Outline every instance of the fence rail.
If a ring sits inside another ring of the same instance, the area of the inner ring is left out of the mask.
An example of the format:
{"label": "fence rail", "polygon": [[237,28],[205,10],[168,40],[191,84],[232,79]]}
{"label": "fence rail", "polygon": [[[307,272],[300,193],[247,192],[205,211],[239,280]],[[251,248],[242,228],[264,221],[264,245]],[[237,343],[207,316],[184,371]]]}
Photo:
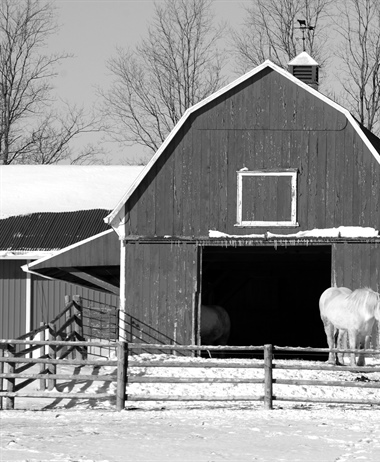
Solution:
{"label": "fence rail", "polygon": [[[85,349],[90,346],[114,348],[115,343],[75,341],[63,341],[51,340],[47,341],[22,339],[0,340],[0,399],[5,398],[5,409],[14,409],[16,397],[41,398],[79,399],[108,399],[114,396],[109,393],[80,393],[71,391],[65,392],[56,391],[57,380],[76,382],[86,380],[92,381],[115,382],[118,390],[115,396],[117,410],[123,409],[125,397],[121,390],[125,386],[126,344],[122,342],[117,343],[117,360],[79,359],[67,359],[65,352],[57,357],[57,351],[72,347],[81,347]],[[114,366],[118,373],[100,375],[96,374],[87,374],[57,373],[57,366],[92,366],[98,368],[102,366]],[[31,348],[24,349],[15,354],[16,345],[31,345],[39,348],[48,346],[49,354],[36,358],[26,357]],[[39,379],[39,391],[26,390],[25,386]],[[40,373],[31,373],[30,368],[40,364]],[[4,365],[7,365],[4,373]],[[49,385],[46,387],[46,380]]]}
{"label": "fence rail", "polygon": [[[380,373],[380,367],[366,366],[362,367],[336,366],[303,362],[303,364],[277,363],[276,352],[290,351],[302,353],[329,353],[329,349],[313,348],[291,348],[268,345],[258,346],[233,346],[225,347],[148,344],[117,342],[117,359],[111,360],[88,359],[85,355],[78,359],[68,359],[65,355],[70,348],[77,348],[83,352],[88,346],[115,347],[115,342],[87,342],[82,340],[68,341],[50,339],[48,340],[14,339],[0,340],[0,400],[5,399],[5,409],[14,409],[15,399],[20,397],[37,398],[82,399],[115,399],[117,411],[124,409],[126,401],[261,401],[266,409],[272,409],[274,401],[347,404],[363,404],[380,405],[380,400],[289,396],[283,396],[279,393],[273,394],[273,385],[292,385],[296,387],[340,387],[345,388],[380,389],[380,381],[364,382],[337,380],[335,376],[332,380],[277,377],[277,371],[288,370],[296,372],[305,370],[364,373]],[[261,387],[259,392],[236,396],[227,395],[209,396],[186,393],[175,397],[172,393],[162,394],[146,394],[138,388],[146,384],[231,384],[250,384]],[[103,393],[57,392],[56,385],[59,380],[70,382],[89,380],[116,384],[116,392]],[[223,359],[203,358],[199,354],[204,351],[212,353],[219,352],[262,353],[262,360],[244,360],[235,359],[231,362]],[[99,367],[106,366],[116,367],[112,373],[75,375],[70,372],[66,373],[57,372],[57,367],[62,365]],[[255,377],[232,377],[231,368],[242,370],[259,370]],[[183,376],[184,369],[202,370],[203,376],[195,377]],[[48,352],[37,358],[29,357],[29,353],[33,348],[43,352],[47,348]],[[39,391],[30,391],[24,387],[34,381],[39,381],[40,387]],[[176,371],[172,376],[163,376],[162,372],[163,368]],[[205,377],[206,371],[219,371],[219,376]],[[330,351],[342,353],[360,352],[358,350],[346,350],[336,349]],[[366,355],[380,355],[379,350],[365,350]],[[152,357],[147,356],[141,357],[140,352],[154,351]],[[151,369],[162,375],[151,376],[146,373]],[[32,372],[29,368],[38,365],[39,373]],[[181,353],[186,352],[186,356],[172,356],[173,352]],[[157,356],[157,351],[164,352],[163,356]],[[133,386],[137,387],[137,391],[130,391]]]}
{"label": "fence rail", "polygon": [[[214,347],[208,346],[186,346],[133,344],[129,343],[128,348],[129,352],[154,351],[170,352],[174,350],[197,352],[201,351],[218,352],[239,352],[243,353],[262,352],[264,358],[261,362],[251,363],[244,361],[230,363],[221,359],[216,360],[208,359],[197,362],[188,362],[172,360],[143,359],[144,361],[135,360],[133,355],[129,355],[128,370],[128,384],[158,383],[163,384],[191,384],[210,383],[241,384],[263,384],[262,394],[257,395],[229,397],[223,396],[189,396],[158,395],[128,394],[128,401],[262,401],[265,409],[273,409],[273,402],[278,401],[324,403],[333,404],[359,404],[380,405],[380,401],[364,399],[349,399],[313,397],[281,396],[273,393],[273,385],[291,385],[299,387],[304,386],[380,389],[380,380],[372,383],[337,380],[309,380],[297,378],[291,379],[278,378],[274,376],[277,371],[285,370],[300,371],[323,371],[365,373],[380,373],[380,367],[362,366],[364,367],[338,366],[323,364],[307,364],[307,360],[302,364],[278,364],[275,358],[277,352],[320,353],[326,353],[326,358],[330,350],[325,348],[308,348],[280,347],[269,345],[247,347],[243,346]],[[145,376],[138,370],[134,372],[134,368],[174,368],[228,369],[262,369],[262,378],[233,378],[228,371],[225,377],[208,378],[202,377],[156,377]],[[363,353],[363,350],[332,349],[333,353]],[[366,356],[380,355],[380,350],[364,350]]]}

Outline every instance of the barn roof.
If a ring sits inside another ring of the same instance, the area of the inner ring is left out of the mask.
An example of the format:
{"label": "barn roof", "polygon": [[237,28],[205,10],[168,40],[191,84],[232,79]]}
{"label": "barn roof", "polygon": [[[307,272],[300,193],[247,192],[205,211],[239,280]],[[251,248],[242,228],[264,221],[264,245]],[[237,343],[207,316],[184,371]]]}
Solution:
{"label": "barn roof", "polygon": [[379,164],[380,164],[380,140],[357,121],[348,110],[313,88],[292,75],[292,74],[273,63],[267,59],[265,62],[221,89],[198,103],[187,110],[155,154],[124,195],[110,214],[105,218],[105,222],[111,225],[119,234],[123,231],[118,228],[123,219],[122,213],[124,205],[150,170],[190,116],[222,95],[246,81],[253,76],[268,68],[278,73],[318,98],[344,115],[356,131]]}
{"label": "barn roof", "polygon": [[109,210],[95,209],[97,210],[90,210],[70,212],[52,213],[35,213],[27,215],[11,217],[0,220],[0,252],[2,257],[20,255],[38,251],[38,253],[55,251],[71,245],[110,228],[103,221]]}

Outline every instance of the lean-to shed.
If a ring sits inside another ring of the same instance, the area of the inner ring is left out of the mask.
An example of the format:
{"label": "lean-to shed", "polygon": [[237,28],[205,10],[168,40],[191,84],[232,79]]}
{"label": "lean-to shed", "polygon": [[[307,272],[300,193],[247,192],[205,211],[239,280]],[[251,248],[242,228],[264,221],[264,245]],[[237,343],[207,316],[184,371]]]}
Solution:
{"label": "lean-to shed", "polygon": [[187,111],[158,151],[106,220],[118,233],[120,240],[120,303],[125,322],[134,321],[129,340],[176,342],[186,344],[199,342],[200,304],[222,304],[230,314],[232,329],[229,343],[233,345],[258,345],[269,343],[280,345],[325,346],[325,334],[319,317],[318,300],[323,290],[332,285],[354,288],[368,286],[379,291],[378,271],[380,259],[379,225],[380,140],[358,123],[347,110],[319,92],[317,63],[303,53],[290,64],[288,72],[267,61]]}

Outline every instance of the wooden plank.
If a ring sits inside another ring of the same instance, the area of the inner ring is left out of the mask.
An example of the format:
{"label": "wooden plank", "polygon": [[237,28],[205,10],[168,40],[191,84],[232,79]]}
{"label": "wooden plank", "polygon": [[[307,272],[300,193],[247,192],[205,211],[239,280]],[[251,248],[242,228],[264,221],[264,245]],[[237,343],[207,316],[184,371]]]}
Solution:
{"label": "wooden plank", "polygon": [[343,273],[343,286],[350,288],[352,290],[353,290],[359,287],[355,285],[356,281],[354,281],[355,272],[353,268],[354,264],[353,263],[353,250],[354,244],[344,243],[342,248],[343,250],[342,261],[343,265],[341,266]]}
{"label": "wooden plank", "polygon": [[352,243],[348,245],[350,251],[346,254],[351,260],[351,262],[347,262],[347,269],[350,265],[350,269],[352,284],[347,286],[353,290],[362,287],[363,278],[362,275],[362,264],[368,264],[365,262],[363,262],[362,254],[363,248],[363,244],[356,243]]}
{"label": "wooden plank", "polygon": [[81,268],[69,267],[59,268],[66,272],[73,274],[75,276],[99,287],[99,289],[103,289],[111,292],[116,295],[120,295],[120,288],[110,283],[108,283],[103,280],[96,277],[85,271]]}
{"label": "wooden plank", "polygon": [[[213,144],[218,135],[218,132],[211,130],[199,130],[199,139],[200,143],[197,148],[199,152],[201,165],[201,174],[199,183],[200,197],[198,212],[202,222],[200,225],[201,234],[208,237],[208,229],[212,229],[216,224],[212,224],[211,211],[213,207],[212,200],[213,202],[214,193],[211,188],[212,178],[217,174],[213,170],[213,166],[211,160],[211,153],[215,148]],[[215,155],[217,156],[220,154],[216,151]]]}
{"label": "wooden plank", "polygon": [[326,133],[326,190],[325,199],[326,203],[325,208],[325,225],[327,228],[331,228],[335,226],[335,220],[334,213],[336,201],[336,195],[335,184],[336,180],[335,175],[336,157],[335,146],[336,138],[334,130]]}
{"label": "wooden plank", "polygon": [[[361,248],[360,254],[360,258],[361,276],[360,283],[361,281],[360,287],[371,287],[371,275],[370,271],[371,265],[371,244],[363,243],[358,246]],[[374,289],[376,291],[376,285]]]}
{"label": "wooden plank", "polygon": [[183,209],[183,202],[185,201],[185,197],[183,195],[183,160],[182,158],[184,154],[183,149],[183,143],[184,131],[185,130],[181,129],[179,135],[180,140],[177,146],[172,155],[174,159],[174,163],[173,184],[173,207],[174,211],[173,220],[173,236],[180,236],[182,231]]}
{"label": "wooden plank", "polygon": [[335,180],[334,184],[335,186],[335,204],[330,204],[331,207],[334,207],[334,227],[338,227],[345,224],[344,219],[344,212],[345,208],[349,209],[348,200],[347,202],[344,196],[345,192],[344,186],[345,174],[344,174],[346,166],[345,165],[346,160],[345,157],[345,149],[344,151],[345,141],[344,132],[336,132],[335,137]]}
{"label": "wooden plank", "polygon": [[216,383],[226,383],[241,384],[245,383],[254,384],[264,384],[264,378],[235,378],[199,377],[158,377],[154,376],[150,377],[144,376],[138,376],[134,377],[129,375],[128,380],[128,384],[137,383],[166,383],[177,384],[181,383],[190,384],[207,383],[211,384]]}
{"label": "wooden plank", "polygon": [[299,168],[298,183],[298,220],[301,230],[308,229],[308,213],[309,199],[308,188],[309,166],[309,155],[308,134],[303,132],[299,131],[294,135],[294,142],[292,160],[294,166]]}
{"label": "wooden plank", "polygon": [[[227,232],[229,222],[228,221],[228,195],[230,190],[230,186],[228,183],[228,176],[229,165],[228,163],[227,132],[224,130],[218,132],[218,143],[217,143],[219,155],[220,163],[219,184],[220,206],[218,229],[223,232]],[[250,138],[250,132],[246,135]],[[232,195],[234,193],[231,191]]]}
{"label": "wooden plank", "polygon": [[316,136],[317,136],[317,156],[316,179],[315,177],[316,185],[316,195],[315,199],[316,203],[315,228],[326,228],[326,206],[327,208],[326,199],[326,184],[327,170],[326,172],[327,157],[326,153],[327,149],[327,137],[326,132],[318,132]]}
{"label": "wooden plank", "polygon": [[193,153],[192,136],[192,132],[191,130],[186,133],[183,139],[182,164],[182,195],[183,201],[181,205],[182,209],[182,218],[181,231],[180,229],[181,236],[189,236],[193,235],[192,218],[192,208],[194,199],[192,190],[194,186],[192,174],[192,157]]}
{"label": "wooden plank", "polygon": [[142,268],[140,268],[141,272],[140,276],[141,298],[141,321],[144,322],[144,336],[147,342],[155,341],[156,337],[154,333],[149,326],[153,325],[154,314],[154,310],[151,304],[151,290],[150,288],[153,276],[151,272],[150,257],[151,259],[151,245],[144,243],[139,244],[139,249],[142,254]]}

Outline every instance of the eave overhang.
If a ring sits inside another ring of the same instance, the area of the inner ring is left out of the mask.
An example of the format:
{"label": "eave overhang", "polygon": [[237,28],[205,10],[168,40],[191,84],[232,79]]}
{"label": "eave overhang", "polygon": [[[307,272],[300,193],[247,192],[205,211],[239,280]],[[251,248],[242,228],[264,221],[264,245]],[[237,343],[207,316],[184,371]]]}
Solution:
{"label": "eave overhang", "polygon": [[57,252],[52,256],[45,257],[22,266],[23,271],[30,273],[49,279],[60,280],[79,285],[89,288],[119,295],[120,273],[120,242],[116,233],[111,229],[67,247]]}

